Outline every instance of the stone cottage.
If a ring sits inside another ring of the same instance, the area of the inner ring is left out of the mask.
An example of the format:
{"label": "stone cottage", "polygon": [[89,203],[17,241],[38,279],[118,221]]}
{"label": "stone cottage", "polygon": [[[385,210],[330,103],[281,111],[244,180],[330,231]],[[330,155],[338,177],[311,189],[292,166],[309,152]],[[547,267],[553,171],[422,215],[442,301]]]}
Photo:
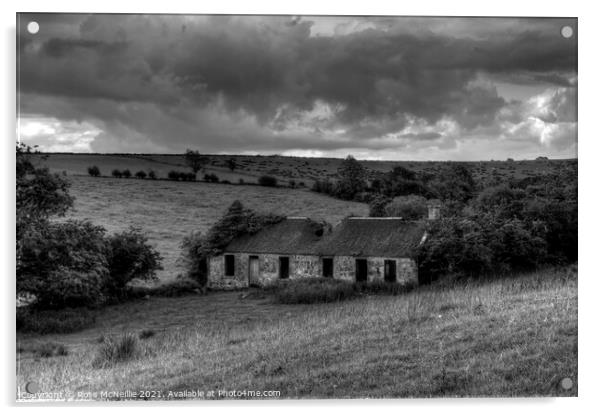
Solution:
{"label": "stone cottage", "polygon": [[[232,289],[253,286],[264,286],[279,279],[328,278],[362,282],[381,281],[418,284],[418,270],[412,255],[413,249],[426,239],[426,221],[408,221],[398,218],[351,217],[344,220],[331,231],[328,227],[306,218],[290,218],[266,227],[255,234],[237,238],[226,247],[221,255],[210,258],[208,264],[208,287],[216,289]],[[432,218],[438,217],[438,212],[433,212]]]}
{"label": "stone cottage", "polygon": [[321,275],[320,259],[316,252],[316,247],[327,231],[326,227],[307,218],[289,217],[282,221],[268,226],[253,235],[245,235],[234,240],[225,248],[223,254],[209,259],[207,280],[209,288],[226,289],[241,288],[251,286],[263,286],[278,279],[294,279],[311,277]]}

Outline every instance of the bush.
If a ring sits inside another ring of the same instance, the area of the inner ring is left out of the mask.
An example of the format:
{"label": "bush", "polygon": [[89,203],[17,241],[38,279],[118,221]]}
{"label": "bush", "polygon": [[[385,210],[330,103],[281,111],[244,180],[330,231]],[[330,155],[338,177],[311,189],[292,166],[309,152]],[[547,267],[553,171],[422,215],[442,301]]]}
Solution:
{"label": "bush", "polygon": [[196,181],[196,174],[194,173],[187,172],[184,172],[180,173],[180,179],[183,181]]}
{"label": "bush", "polygon": [[289,186],[292,188],[296,188],[297,184],[296,184],[295,180],[289,180]]}
{"label": "bush", "polygon": [[369,207],[370,208],[369,213],[369,217],[383,217],[387,216],[386,209],[387,205],[391,202],[390,198],[381,195],[376,197],[370,202]]}
{"label": "bush", "polygon": [[277,179],[272,176],[264,175],[258,178],[258,184],[262,186],[272,187],[276,187],[277,185]]}
{"label": "bush", "polygon": [[122,171],[122,176],[125,178],[129,178],[131,177],[131,173],[129,169],[126,169]]}
{"label": "bush", "polygon": [[156,332],[154,330],[150,329],[145,329],[140,332],[139,337],[142,340],[147,339],[151,337],[155,336]]}
{"label": "bush", "polygon": [[230,184],[232,183],[228,180],[225,179],[220,181],[222,182],[220,183],[225,184]]}
{"label": "bush", "polygon": [[104,229],[85,221],[69,221],[64,223],[49,223],[41,224],[35,229],[30,229],[23,237],[21,243],[21,254],[18,272],[20,276],[17,280],[17,292],[27,292],[36,296],[36,306],[47,308],[60,308],[96,305],[104,300],[102,293],[104,284],[108,277],[107,248]]}
{"label": "bush", "polygon": [[95,357],[91,364],[95,368],[104,368],[113,366],[116,364],[133,359],[140,355],[141,352],[138,337],[132,333],[124,333],[121,337],[109,336],[105,337],[99,346]]}
{"label": "bush", "polygon": [[107,277],[106,268],[92,269],[85,271],[81,271],[59,265],[58,269],[51,272],[46,283],[46,288],[42,294],[38,293],[36,305],[42,308],[49,309],[58,309],[66,307],[77,307],[94,306],[102,304],[106,299],[103,291]]}
{"label": "bush", "polygon": [[239,179],[238,183],[241,185],[244,185],[245,183],[244,179],[240,178]]}
{"label": "bush", "polygon": [[93,177],[97,177],[100,176],[100,171],[98,167],[96,166],[90,166],[92,167],[88,167],[88,174]]}
{"label": "bush", "polygon": [[42,335],[49,334],[62,334],[71,333],[83,330],[92,326],[96,321],[96,315],[93,311],[86,308],[82,308],[74,309],[68,308],[61,310],[50,310],[38,311],[29,307],[18,307],[16,313],[16,331],[24,333],[34,333]]}
{"label": "bush", "polygon": [[205,174],[203,178],[204,181],[206,182],[215,183],[219,182],[219,177],[216,175],[212,173],[210,174]]}
{"label": "bush", "polygon": [[148,174],[148,178],[152,180],[156,180],[157,179],[157,175],[156,175],[155,171],[151,170],[149,170]]}
{"label": "bush", "polygon": [[401,217],[407,220],[418,220],[426,217],[428,212],[427,201],[423,196],[409,195],[411,196],[401,196],[395,198],[384,207],[384,212],[386,217]]}
{"label": "bush", "polygon": [[161,255],[148,243],[148,239],[139,229],[131,228],[127,231],[113,235],[108,238],[109,249],[107,254],[108,262],[109,277],[106,287],[109,294],[120,298],[124,296],[124,289],[127,284],[134,279],[149,280],[155,278],[156,271],[162,269],[161,264]]}
{"label": "bush", "polygon": [[123,175],[121,171],[117,169],[114,169],[112,172],[112,176],[116,178],[122,178],[123,176]]}
{"label": "bush", "polygon": [[147,175],[146,172],[142,171],[138,171],[137,173],[136,171],[135,177],[139,179],[145,179]]}
{"label": "bush", "polygon": [[336,183],[328,180],[316,180],[312,186],[312,191],[328,194],[334,196],[335,191]]}
{"label": "bush", "polygon": [[176,171],[172,170],[168,172],[168,179],[171,180],[179,180],[180,178],[180,173]]}

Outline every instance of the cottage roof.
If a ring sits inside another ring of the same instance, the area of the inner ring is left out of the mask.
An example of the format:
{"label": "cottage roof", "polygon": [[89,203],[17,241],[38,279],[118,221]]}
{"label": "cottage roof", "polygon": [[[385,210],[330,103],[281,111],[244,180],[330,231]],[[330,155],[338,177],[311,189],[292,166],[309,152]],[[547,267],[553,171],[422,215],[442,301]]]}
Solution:
{"label": "cottage roof", "polygon": [[337,226],[331,234],[318,244],[316,248],[318,254],[331,256],[339,255],[385,257],[411,257],[413,248],[419,245],[425,233],[426,227],[425,221],[409,221],[398,218],[376,218],[352,217],[344,220]]}
{"label": "cottage roof", "polygon": [[265,254],[289,254],[293,255],[314,254],[317,243],[321,240],[322,236],[325,231],[322,224],[313,221],[307,218],[295,217],[289,217],[280,222],[267,226],[254,234],[240,236],[227,245],[224,251],[233,253],[238,252]]}

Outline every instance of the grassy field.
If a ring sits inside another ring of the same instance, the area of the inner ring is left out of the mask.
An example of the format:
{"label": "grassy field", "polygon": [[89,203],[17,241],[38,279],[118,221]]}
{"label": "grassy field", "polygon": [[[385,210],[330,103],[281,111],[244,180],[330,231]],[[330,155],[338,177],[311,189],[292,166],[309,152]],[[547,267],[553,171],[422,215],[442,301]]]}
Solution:
{"label": "grassy field", "polygon": [[[108,391],[158,390],[165,399],[172,392],[191,390],[216,391],[251,390],[279,391],[280,398],[326,398],[464,396],[577,396],[577,279],[575,267],[523,275],[490,282],[470,283],[445,287],[423,287],[411,293],[393,297],[367,297],[345,302],[314,305],[280,305],[258,294],[245,296],[238,292],[226,292],[178,298],[153,298],[109,307],[99,312],[95,327],[70,335],[18,336],[18,386],[35,379],[42,391],[67,393],[72,395]],[[101,368],[92,364],[101,346],[98,339],[101,334],[139,333],[144,330],[153,330],[156,334],[137,343],[137,354],[130,360]],[[36,351],[49,342],[55,342],[65,347],[66,356],[36,357]],[[571,378],[574,384],[568,391],[561,386],[563,378]]]}
{"label": "grassy field", "polygon": [[181,250],[180,245],[184,237],[194,230],[206,231],[225,211],[234,200],[239,199],[246,207],[265,212],[272,212],[289,216],[306,216],[327,221],[334,224],[350,214],[367,215],[369,209],[365,204],[343,201],[302,189],[274,188],[218,184],[107,178],[93,178],[86,176],[69,176],[72,183],[70,193],[76,197],[74,207],[66,217],[74,219],[88,219],[95,224],[104,226],[109,232],[118,232],[133,226],[139,227],[145,232],[164,258],[164,270],[157,273],[162,280],[170,280],[183,271],[178,261]]}

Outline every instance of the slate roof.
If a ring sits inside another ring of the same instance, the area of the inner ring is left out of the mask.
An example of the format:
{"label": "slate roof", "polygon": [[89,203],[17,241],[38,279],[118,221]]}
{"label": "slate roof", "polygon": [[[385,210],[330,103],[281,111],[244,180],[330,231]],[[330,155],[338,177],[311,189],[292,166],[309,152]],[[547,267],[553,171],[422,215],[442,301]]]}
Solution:
{"label": "slate roof", "polygon": [[413,249],[420,244],[426,230],[426,221],[407,221],[400,218],[381,218],[354,217],[345,219],[330,233],[323,225],[307,218],[287,218],[280,222],[266,227],[255,234],[242,236],[234,240],[225,248],[225,252],[235,253],[301,255],[385,257],[398,258],[411,257]]}
{"label": "slate roof", "polygon": [[239,253],[306,255],[314,254],[317,244],[322,238],[324,232],[323,225],[307,218],[287,218],[280,222],[267,226],[255,234],[249,235],[245,235],[234,240],[225,248],[224,252]]}
{"label": "slate roof", "polygon": [[316,250],[319,255],[334,256],[342,255],[349,256],[381,257],[411,257],[413,249],[419,245],[426,231],[426,221],[407,221],[400,218],[355,218],[351,217],[343,220],[333,231],[330,235],[326,237],[316,246]]}

